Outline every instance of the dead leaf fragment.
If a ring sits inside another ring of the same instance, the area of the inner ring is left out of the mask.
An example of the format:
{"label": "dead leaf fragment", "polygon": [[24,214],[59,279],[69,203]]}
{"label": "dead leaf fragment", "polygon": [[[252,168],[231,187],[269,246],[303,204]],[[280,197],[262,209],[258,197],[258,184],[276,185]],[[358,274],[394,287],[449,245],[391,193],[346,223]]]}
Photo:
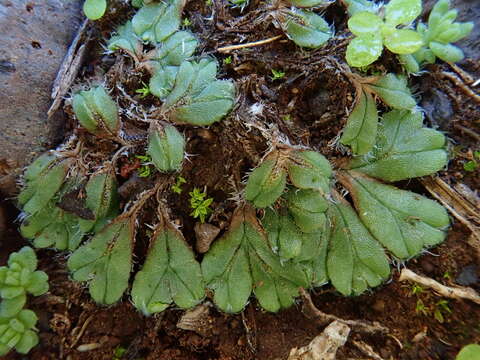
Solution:
{"label": "dead leaf fragment", "polygon": [[213,241],[217,236],[221,230],[219,228],[213,225],[207,223],[203,223],[197,222],[194,227],[195,234],[196,238],[196,248],[199,253],[205,253],[209,250],[210,246]]}

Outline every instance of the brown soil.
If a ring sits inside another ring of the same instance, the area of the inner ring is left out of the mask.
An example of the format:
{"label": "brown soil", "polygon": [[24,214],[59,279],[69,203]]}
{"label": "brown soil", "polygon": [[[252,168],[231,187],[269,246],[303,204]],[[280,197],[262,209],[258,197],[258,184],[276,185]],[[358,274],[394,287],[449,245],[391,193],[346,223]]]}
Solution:
{"label": "brown soil", "polygon": [[[326,21],[335,24],[337,36],[318,51],[302,51],[286,38],[258,48],[251,48],[231,53],[232,63],[225,66],[221,61],[227,57],[214,51],[217,47],[263,39],[280,34],[268,19],[265,5],[254,0],[242,13],[214,0],[214,21],[207,21],[213,10],[202,1],[190,1],[184,13],[192,22],[191,30],[197,34],[202,45],[199,53],[214,54],[221,65],[221,77],[235,79],[237,86],[238,101],[236,108],[229,117],[207,129],[183,127],[188,140],[187,152],[192,155],[180,174],[188,181],[181,195],[170,193],[167,200],[175,221],[180,224],[187,241],[194,247],[193,220],[189,215],[188,192],[195,187],[207,187],[208,194],[214,198],[212,223],[225,230],[236,204],[228,199],[242,188],[241,182],[247,171],[256,165],[268,146],[258,130],[244,125],[257,121],[266,124],[276,124],[292,144],[302,144],[317,149],[333,161],[346,155],[331,144],[346,122],[346,109],[351,108],[354,89],[341,70],[348,34],[345,30],[345,13],[342,6],[333,4],[325,12]],[[197,332],[178,329],[177,323],[184,312],[173,308],[148,319],[137,312],[125,295],[122,303],[109,307],[95,306],[83,285],[70,281],[65,265],[66,255],[41,249],[39,268],[47,272],[50,278],[50,293],[30,301],[30,306],[39,316],[40,344],[26,357],[10,354],[7,359],[115,359],[115,350],[126,349],[122,359],[176,360],[185,359],[262,359],[285,359],[291,348],[305,345],[323,330],[324,326],[305,314],[300,300],[293,308],[274,314],[263,312],[253,299],[242,314],[226,315],[211,306],[203,328]],[[412,285],[398,282],[398,271],[394,270],[391,281],[363,296],[347,298],[340,296],[328,286],[311,293],[314,303],[321,311],[346,319],[360,319],[378,322],[390,329],[389,335],[369,335],[353,332],[348,343],[338,352],[338,359],[366,358],[353,344],[352,340],[362,340],[385,359],[453,359],[462,345],[480,341],[480,307],[467,301],[448,300],[448,310],[437,303],[443,299],[428,289],[414,295]],[[470,173],[463,169],[464,162],[471,159],[475,150],[479,150],[478,140],[463,129],[479,133],[480,108],[454,84],[440,75],[443,70],[451,71],[446,63],[429,66],[427,74],[412,80],[421,97],[428,89],[436,88],[444,94],[452,104],[453,114],[446,123],[437,124],[450,138],[455,156],[440,176],[449,183],[464,183],[474,189],[479,189],[479,170]],[[452,218],[453,224],[446,242],[407,264],[410,269],[449,285],[469,265],[479,265],[478,253],[467,242],[470,231]],[[118,56],[102,56],[100,48],[93,43],[89,59],[81,74],[88,79],[97,65],[106,70],[108,81],[121,81],[131,96],[144,105],[155,104],[153,97],[142,100],[133,92],[148,75],[134,72],[128,59]],[[1,256],[2,264],[9,253],[26,244],[12,227],[8,232]],[[126,17],[124,9],[119,8],[119,13],[108,17],[99,24],[98,37],[105,36]],[[134,160],[122,158],[120,165],[126,178],[118,180],[125,183],[135,175]],[[385,54],[375,70],[401,71],[391,57]],[[141,264],[148,241],[140,231],[136,245],[137,262]],[[466,61],[462,66],[472,74],[480,75],[479,63]],[[256,119],[250,112],[251,105],[260,102],[264,107],[263,115]],[[270,69],[280,69],[286,73],[284,78],[272,82]],[[131,198],[144,184],[137,181],[124,200]],[[414,181],[403,185],[426,193],[420,184]],[[145,123],[131,122],[137,132],[146,131]],[[82,352],[77,349],[87,344],[96,349]],[[444,322],[434,316],[436,309],[442,312]],[[110,144],[106,143],[99,151],[111,152]],[[478,277],[471,286],[480,291]],[[145,222],[149,219],[148,210],[143,212]],[[15,211],[10,207],[12,223]],[[89,141],[89,135],[81,134]]]}

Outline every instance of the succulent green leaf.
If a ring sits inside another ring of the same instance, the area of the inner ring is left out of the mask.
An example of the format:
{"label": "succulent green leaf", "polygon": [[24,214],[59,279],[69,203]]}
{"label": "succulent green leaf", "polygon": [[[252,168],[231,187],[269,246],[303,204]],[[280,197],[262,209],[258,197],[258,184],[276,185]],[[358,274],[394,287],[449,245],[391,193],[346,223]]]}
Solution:
{"label": "succulent green leaf", "polygon": [[385,7],[386,12],[385,13],[386,23],[390,26],[394,27],[400,24],[407,24],[415,20],[420,14],[422,10],[422,4],[421,0],[391,0]]}
{"label": "succulent green leaf", "polygon": [[438,40],[446,43],[449,42],[455,42],[460,40],[469,35],[473,29],[475,23],[471,22],[466,22],[462,23],[456,23],[452,24],[452,29],[440,34]]}
{"label": "succulent green leaf", "polygon": [[367,36],[357,37],[352,40],[347,46],[346,57],[347,62],[350,66],[357,67],[364,67],[369,65],[378,59],[382,53],[383,49],[382,39],[379,34],[373,34]]}
{"label": "succulent green leaf", "polygon": [[318,191],[309,189],[299,189],[291,188],[285,196],[287,207],[295,222],[302,232],[309,233],[322,230],[325,228],[326,220],[325,212],[328,206],[328,203],[324,196]]}
{"label": "succulent green leaf", "polygon": [[448,12],[450,5],[450,1],[448,0],[440,0],[436,2],[436,3],[433,7],[429,16],[428,22],[428,26],[429,28],[433,28],[437,26],[441,21],[443,16]]}
{"label": "succulent green leaf", "polygon": [[327,257],[327,267],[328,275],[334,287],[341,293],[346,296],[351,295],[358,295],[362,293],[370,287],[374,287],[379,285],[388,278],[390,271],[388,260],[381,246],[370,234],[358,217],[353,209],[347,203],[339,203],[329,208],[328,212],[332,225],[332,230]]}
{"label": "succulent green leaf", "polygon": [[378,8],[376,4],[372,1],[366,0],[347,0],[343,1],[347,4],[347,8],[349,16],[351,17],[360,12],[368,11],[369,12],[373,13],[377,13]]}
{"label": "succulent green leaf", "polygon": [[171,226],[167,225],[158,229],[152,237],[152,244],[143,267],[136,275],[132,288],[132,299],[135,306],[147,316],[162,311],[173,302],[181,308],[191,308],[200,302],[204,296],[204,291],[202,275],[200,265],[195,259],[194,255],[180,232]]}
{"label": "succulent green leaf", "polygon": [[134,32],[133,27],[131,21],[127,21],[124,25],[118,27],[116,34],[109,39],[107,43],[107,48],[112,51],[121,49],[131,56],[137,58],[141,55],[143,47],[141,42]]}
{"label": "succulent green leaf", "polygon": [[128,281],[131,269],[132,259],[132,250],[134,239],[134,229],[133,224],[130,218],[118,218],[106,226],[89,241],[78,248],[70,257],[67,264],[72,274],[73,279],[77,281],[89,281],[89,286],[90,294],[97,303],[107,305],[112,304],[119,300],[128,286]]}
{"label": "succulent green leaf", "polygon": [[308,278],[300,266],[291,262],[282,263],[279,257],[274,254],[268,245],[266,237],[259,225],[252,209],[240,209],[235,212],[229,231],[220,240],[216,241],[205,256],[202,263],[202,269],[207,286],[214,291],[214,301],[219,308],[227,312],[239,312],[244,308],[253,289],[259,303],[265,310],[274,312],[291,304],[299,286],[308,287]]}
{"label": "succulent green leaf", "polygon": [[91,20],[97,20],[101,18],[104,14],[106,10],[107,5],[107,1],[105,0],[85,0],[84,4],[83,5],[83,11],[86,17]]}
{"label": "succulent green leaf", "polygon": [[443,44],[435,42],[430,42],[429,45],[432,52],[439,58],[444,61],[454,63],[462,60],[464,57],[463,51],[459,48],[453,45],[449,44]]}
{"label": "succulent green leaf", "polygon": [[307,150],[305,151],[300,150],[292,152],[287,166],[290,179],[294,186],[301,189],[315,189],[323,192],[324,193],[329,193],[330,189],[330,179],[332,175],[331,165],[325,157],[318,152]]}
{"label": "succulent green leaf", "polygon": [[162,172],[176,171],[180,169],[184,157],[185,143],[183,135],[172,125],[167,125],[162,128],[157,128],[150,133],[147,152],[151,157],[156,168]]}
{"label": "succulent green leaf", "polygon": [[263,208],[271,205],[280,197],[284,190],[286,185],[286,172],[284,168],[279,165],[275,159],[266,159],[259,167],[252,171],[252,172],[249,176],[245,190],[245,196],[246,200],[250,201],[257,207]]}
{"label": "succulent green leaf", "polygon": [[166,0],[161,2],[147,4],[142,7],[132,19],[132,24],[134,32],[144,41],[154,43],[158,43],[163,41],[173,34],[180,26],[181,22],[182,0]]}
{"label": "succulent green leaf", "polygon": [[0,304],[0,317],[10,317],[14,316],[23,309],[26,303],[27,298],[26,293],[22,293],[22,294],[15,297],[10,298],[6,298],[2,297],[2,300]]}
{"label": "succulent green leaf", "polygon": [[48,291],[49,287],[48,280],[48,276],[45,272],[41,271],[34,271],[31,275],[28,280],[24,285],[26,291],[34,296],[39,296],[44,294]]}
{"label": "succulent green leaf", "polygon": [[372,150],[376,140],[378,121],[378,114],[376,104],[371,94],[362,90],[359,99],[356,103],[353,110],[349,116],[341,137],[340,142],[351,147],[353,154],[363,155]]}
{"label": "succulent green leaf", "polygon": [[86,91],[81,91],[74,95],[72,101],[72,106],[75,114],[78,120],[83,127],[93,134],[97,134],[105,131],[110,134],[117,134],[120,127],[120,122],[118,116],[116,103],[108,94],[103,86],[98,86]]}
{"label": "succulent green leaf", "polygon": [[286,32],[288,37],[300,46],[310,48],[318,48],[328,41],[332,35],[332,31],[328,23],[320,16],[311,11],[297,9],[293,8],[282,25]]}
{"label": "succulent green leaf", "polygon": [[383,42],[386,47],[392,52],[398,54],[411,54],[419,50],[423,43],[422,36],[413,30],[407,29],[397,29],[390,34],[385,37]]}
{"label": "succulent green leaf", "polygon": [[20,267],[25,268],[32,272],[37,268],[37,259],[34,250],[28,246],[22,248],[17,252],[12,253],[9,255],[8,266],[11,267],[15,267],[19,265]]}
{"label": "succulent green leaf", "polygon": [[449,10],[450,4],[449,0],[440,0],[434,6],[429,16],[428,22],[428,26],[420,23],[417,27],[417,31],[421,32],[425,42],[425,46],[414,54],[416,59],[420,64],[425,63],[434,63],[437,57],[448,62],[456,62],[463,59],[463,52],[458,48],[450,44],[468,36],[473,28],[473,22],[468,22],[464,23],[454,22],[458,14],[457,10]]}
{"label": "succulent green leaf", "polygon": [[0,356],[7,354],[11,349],[15,349],[19,354],[27,354],[32,348],[38,344],[38,337],[36,333],[35,325],[38,319],[35,313],[30,310],[24,309],[10,317],[0,317]]}
{"label": "succulent green leaf", "polygon": [[367,11],[357,13],[348,20],[348,27],[351,32],[355,35],[359,36],[366,35],[379,32],[383,23],[382,19],[377,15]]}
{"label": "succulent green leaf", "polygon": [[394,110],[384,115],[381,130],[375,147],[372,152],[361,157],[356,157],[350,161],[349,168],[383,180],[389,182],[397,181],[432,174],[441,169],[447,164],[447,154],[445,150],[445,136],[436,130],[422,127],[423,115],[419,112]]}
{"label": "succulent green leaf", "polygon": [[159,61],[163,66],[180,66],[182,62],[192,56],[198,44],[198,42],[194,36],[188,31],[177,31],[167,39],[157,48],[155,56],[153,60]]}
{"label": "succulent green leaf", "polygon": [[449,219],[446,209],[434,201],[412,192],[398,189],[392,186],[383,184],[358,173],[352,172],[345,178],[359,215],[363,223],[369,230],[373,236],[398,258],[407,259],[417,255],[426,247],[430,247],[443,241],[446,235],[445,230],[449,224]]}
{"label": "succulent green leaf", "polygon": [[456,360],[480,360],[480,345],[476,344],[470,344],[465,346],[461,349],[461,350],[457,355],[455,359]]}
{"label": "succulent green leaf", "polygon": [[414,55],[410,54],[406,54],[402,55],[398,55],[400,62],[405,70],[409,73],[417,74],[420,70],[420,66],[419,62],[415,57]]}
{"label": "succulent green leaf", "polygon": [[11,317],[16,315],[24,306],[26,302],[26,294],[29,293],[35,296],[41,295],[48,291],[48,275],[42,271],[35,271],[37,267],[37,259],[35,253],[31,247],[24,247],[17,252],[11,253],[8,260],[8,266],[4,267],[0,267],[0,296],[2,300],[0,303],[0,317]]}
{"label": "succulent green leaf", "polygon": [[376,93],[386,104],[395,109],[404,109],[408,110],[413,109],[416,105],[416,101],[412,96],[407,84],[407,79],[403,76],[390,73],[379,77],[373,84],[369,84],[368,87]]}

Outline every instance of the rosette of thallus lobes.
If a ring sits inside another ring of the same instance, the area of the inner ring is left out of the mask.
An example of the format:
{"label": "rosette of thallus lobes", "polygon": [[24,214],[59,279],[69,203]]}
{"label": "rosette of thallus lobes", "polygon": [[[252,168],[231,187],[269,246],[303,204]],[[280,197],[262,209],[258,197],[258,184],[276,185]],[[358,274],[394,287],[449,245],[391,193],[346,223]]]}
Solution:
{"label": "rosette of thallus lobes", "polygon": [[[406,260],[419,255],[422,251],[443,241],[449,224],[449,218],[445,209],[436,202],[413,192],[396,188],[391,182],[432,174],[444,167],[447,162],[444,136],[437,131],[422,127],[423,117],[421,111],[393,110],[385,115],[380,124],[376,143],[371,152],[341,161],[335,170],[324,156],[316,151],[284,145],[276,145],[249,175],[244,194],[247,202],[239,207],[233,217],[229,231],[214,244],[203,260],[202,269],[207,287],[213,290],[215,303],[224,311],[235,312],[242,310],[253,292],[263,309],[275,311],[292,305],[300,288],[312,288],[330,283],[343,295],[358,295],[386,281],[390,275],[389,263],[392,259]],[[347,201],[334,186],[335,180],[348,192],[352,201]]]}
{"label": "rosette of thallus lobes", "polygon": [[[424,128],[422,113],[417,111],[404,79],[393,75],[357,80],[358,95],[341,142],[351,147],[353,156],[332,164],[317,150],[286,144],[277,138],[258,166],[251,171],[228,228],[201,259],[194,253],[178,228],[172,222],[166,199],[167,186],[183,166],[186,142],[181,130],[186,126],[207,126],[219,121],[233,108],[235,94],[233,81],[217,79],[217,63],[214,58],[194,56],[198,41],[191,32],[179,30],[182,1],[164,1],[144,5],[129,21],[120,27],[107,43],[108,48],[131,58],[132,66],[150,72],[149,90],[161,101],[144,142],[130,144],[125,136],[125,125],[129,120],[105,85],[93,85],[73,95],[71,103],[84,140],[74,139],[57,150],[44,154],[30,165],[24,176],[25,187],[18,199],[25,215],[21,233],[37,247],[47,247],[70,252],[67,264],[73,280],[87,283],[91,297],[99,304],[109,305],[119,301],[129,289],[133,305],[146,315],[161,312],[173,304],[181,308],[190,308],[201,302],[208,292],[218,308],[226,312],[240,312],[254,294],[262,308],[274,312],[291,305],[301,288],[308,289],[331,283],[342,295],[358,295],[390,278],[390,259],[406,260],[443,241],[449,222],[445,209],[435,202],[420,195],[396,188],[392,182],[433,174],[447,164],[444,136],[435,130]],[[115,150],[122,147],[142,147],[156,170],[153,187],[142,192],[128,204],[119,202]],[[86,148],[98,139],[114,148],[103,162],[85,163]],[[140,232],[150,242],[145,258],[137,255],[140,270],[131,278],[136,238]],[[143,231],[140,213],[143,205],[156,203],[156,223],[149,232]],[[394,109],[379,120],[373,95],[377,96]],[[63,200],[75,195],[81,211],[70,211]],[[309,2],[296,1],[296,7]]]}

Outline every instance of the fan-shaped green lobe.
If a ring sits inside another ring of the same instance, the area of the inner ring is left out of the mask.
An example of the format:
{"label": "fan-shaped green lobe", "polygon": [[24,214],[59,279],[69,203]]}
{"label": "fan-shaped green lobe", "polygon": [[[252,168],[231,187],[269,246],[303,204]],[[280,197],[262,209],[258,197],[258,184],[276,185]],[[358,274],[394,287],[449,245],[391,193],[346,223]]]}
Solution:
{"label": "fan-shaped green lobe", "polygon": [[364,156],[355,158],[350,161],[349,168],[359,171],[371,176],[390,182],[428,175],[436,172],[447,164],[447,154],[445,150],[445,136],[436,130],[422,127],[423,115],[419,112],[394,110],[384,115],[380,134],[374,150]]}
{"label": "fan-shaped green lobe", "polygon": [[150,135],[147,152],[151,157],[154,164],[157,169],[163,172],[167,172],[179,170],[183,161],[184,156],[185,142],[183,135],[172,125],[166,125],[162,128],[155,129]]}
{"label": "fan-shaped green lobe", "polygon": [[381,36],[377,33],[372,34],[353,38],[348,45],[346,53],[346,58],[347,62],[350,66],[357,67],[364,67],[369,65],[378,59],[382,53],[383,49],[383,45]]}
{"label": "fan-shaped green lobe", "polygon": [[143,6],[132,19],[132,25],[135,32],[143,41],[147,41],[153,43],[158,43],[163,41],[173,34],[180,27],[182,6],[182,0],[165,0],[158,3],[151,3]]}
{"label": "fan-shaped green lobe", "polygon": [[421,0],[391,0],[385,7],[386,12],[385,13],[386,23],[390,26],[396,26],[400,24],[407,24],[415,20],[420,14],[422,10],[422,4]]}
{"label": "fan-shaped green lobe", "polygon": [[298,265],[289,262],[282,264],[277,256],[273,253],[268,244],[265,234],[259,226],[252,208],[240,208],[235,213],[229,230],[226,235],[215,243],[205,257],[202,263],[202,269],[207,286],[214,291],[214,302],[225,312],[239,312],[245,306],[252,289],[262,307],[269,311],[278,311],[281,307],[291,305],[294,294],[294,288],[301,286],[308,287],[308,279],[304,271]]}
{"label": "fan-shaped green lobe", "polygon": [[89,241],[78,248],[70,257],[67,264],[72,274],[73,279],[77,281],[89,281],[89,286],[90,294],[97,303],[109,305],[114,303],[119,300],[128,286],[128,281],[131,269],[132,253],[132,249],[134,238],[134,230],[132,222],[130,218],[118,218],[106,226]]}
{"label": "fan-shaped green lobe", "polygon": [[332,229],[327,257],[327,267],[328,275],[333,285],[338,291],[344,295],[359,295],[370,287],[374,287],[379,285],[389,276],[390,270],[387,258],[382,248],[379,244],[371,235],[362,223],[352,208],[347,203],[339,203],[329,207],[328,213],[332,224]]}
{"label": "fan-shaped green lobe", "polygon": [[134,305],[146,315],[162,311],[173,302],[181,308],[191,308],[200,302],[204,296],[203,280],[200,266],[180,232],[168,225],[159,228],[152,237],[152,244],[142,269],[136,274],[132,289],[132,298]]}
{"label": "fan-shaped green lobe", "polygon": [[291,38],[297,45],[308,48],[317,48],[321,46],[331,38],[332,32],[327,22],[320,16],[311,11],[296,9],[287,16],[285,22],[282,24],[289,38]]}
{"label": "fan-shaped green lobe", "polygon": [[257,207],[267,207],[271,205],[280,197],[284,190],[286,185],[286,172],[283,167],[279,166],[277,161],[273,159],[266,159],[263,163],[250,174],[247,183],[245,190],[245,196],[246,200],[250,201]]}
{"label": "fan-shaped green lobe", "polygon": [[285,196],[288,209],[294,220],[296,225],[297,225],[303,233],[308,233],[324,229],[326,221],[325,212],[328,206],[327,200],[322,195],[319,191],[308,189],[297,189],[291,188]]}
{"label": "fan-shaped green lobe", "polygon": [[402,76],[389,73],[380,77],[372,84],[368,84],[368,87],[384,101],[388,105],[395,109],[399,109],[412,110],[416,105],[416,101],[412,96],[407,84],[406,78]]}
{"label": "fan-shaped green lobe", "polygon": [[330,179],[332,175],[331,165],[324,156],[317,152],[309,150],[296,150],[290,154],[290,159],[287,166],[289,177],[294,186],[301,189],[315,189],[327,194],[330,190]]}
{"label": "fan-shaped green lobe", "polygon": [[380,242],[398,258],[407,259],[417,255],[426,247],[435,245],[443,241],[446,235],[444,230],[449,226],[449,218],[445,208],[436,202],[412,192],[398,189],[392,186],[383,184],[358,173],[352,172],[346,178],[347,185],[353,197],[360,218],[376,239]]}
{"label": "fan-shaped green lobe", "polygon": [[117,27],[116,34],[109,39],[107,43],[108,50],[114,51],[120,49],[121,49],[130,55],[130,56],[138,58],[141,55],[143,47],[141,42],[134,32],[133,27],[131,21],[127,21],[124,25]]}
{"label": "fan-shaped green lobe", "polygon": [[347,123],[343,131],[340,141],[342,144],[350,146],[354,154],[362,155],[371,151],[375,143],[377,132],[378,120],[378,116],[376,104],[371,94],[362,90],[359,99],[356,103],[353,110],[348,118]]}

